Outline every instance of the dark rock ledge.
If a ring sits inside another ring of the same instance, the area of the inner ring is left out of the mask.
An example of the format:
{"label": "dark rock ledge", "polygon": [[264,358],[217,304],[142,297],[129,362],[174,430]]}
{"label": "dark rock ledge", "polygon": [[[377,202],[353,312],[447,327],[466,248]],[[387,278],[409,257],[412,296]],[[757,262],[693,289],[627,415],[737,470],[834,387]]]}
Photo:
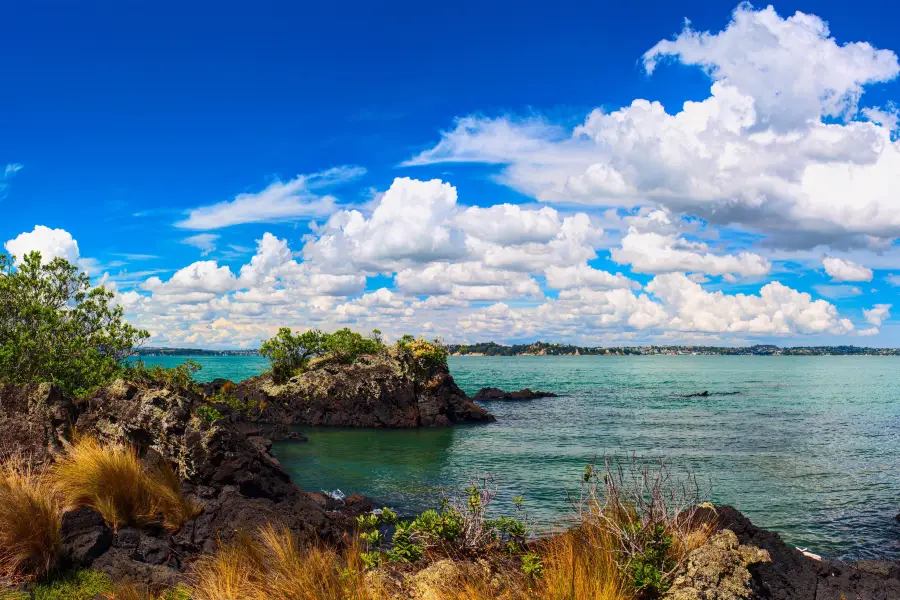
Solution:
{"label": "dark rock ledge", "polygon": [[543,391],[533,391],[527,387],[518,391],[506,392],[498,388],[492,387],[484,387],[475,394],[472,400],[479,401],[520,401],[553,397],[558,397],[557,394]]}

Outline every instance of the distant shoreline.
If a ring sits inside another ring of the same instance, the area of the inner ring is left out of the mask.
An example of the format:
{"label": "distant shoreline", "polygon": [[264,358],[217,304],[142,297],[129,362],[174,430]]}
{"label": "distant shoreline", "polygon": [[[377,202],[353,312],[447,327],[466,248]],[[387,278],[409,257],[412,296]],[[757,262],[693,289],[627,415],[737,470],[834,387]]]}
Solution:
{"label": "distant shoreline", "polygon": [[[900,356],[900,348],[878,348],[847,346],[812,346],[780,347],[772,345],[757,345],[745,347],[682,346],[589,347],[539,342],[531,344],[503,345],[490,342],[475,344],[450,344],[446,346],[450,356],[495,357],[558,356]],[[151,348],[136,349],[135,357],[196,356],[259,356],[257,349],[225,349],[219,350],[188,348]]]}

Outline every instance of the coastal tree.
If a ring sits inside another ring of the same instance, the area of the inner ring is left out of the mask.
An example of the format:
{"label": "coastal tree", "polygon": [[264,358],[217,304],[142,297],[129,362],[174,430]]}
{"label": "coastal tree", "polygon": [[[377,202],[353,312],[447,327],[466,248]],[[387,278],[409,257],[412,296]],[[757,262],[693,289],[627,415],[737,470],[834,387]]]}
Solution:
{"label": "coastal tree", "polygon": [[346,327],[329,334],[317,329],[312,329],[295,335],[290,328],[282,327],[274,337],[262,343],[259,352],[270,360],[272,367],[272,373],[276,380],[285,380],[308,369],[315,358],[321,358],[344,364],[351,364],[361,355],[376,354],[385,348],[380,331],[374,330],[369,338]]}
{"label": "coastal tree", "polygon": [[12,384],[50,382],[56,384],[66,393],[82,395],[104,384],[121,372],[123,362],[150,335],[124,322],[124,308],[113,303],[114,293],[102,287],[92,287],[89,276],[61,257],[44,263],[39,252],[30,252],[18,265],[12,256],[0,255],[0,381]]}

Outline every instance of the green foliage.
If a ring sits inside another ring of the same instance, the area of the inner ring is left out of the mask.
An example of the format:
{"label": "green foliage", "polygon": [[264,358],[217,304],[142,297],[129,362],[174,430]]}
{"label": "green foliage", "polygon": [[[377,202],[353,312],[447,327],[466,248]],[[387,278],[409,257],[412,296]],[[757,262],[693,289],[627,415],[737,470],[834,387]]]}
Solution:
{"label": "green foliage", "polygon": [[463,527],[462,515],[454,509],[446,509],[440,512],[433,510],[426,511],[418,515],[411,524],[412,530],[421,537],[433,542],[445,542],[452,543],[461,535]]}
{"label": "green foliage", "polygon": [[440,367],[447,368],[447,363],[448,353],[447,349],[440,340],[429,341],[422,337],[416,338],[411,335],[407,334],[397,341],[395,346],[398,351],[410,354],[417,364],[420,369],[427,371],[436,367]]}
{"label": "green foliage", "polygon": [[342,364],[352,364],[360,355],[376,354],[385,348],[379,337],[375,336],[367,338],[356,332],[352,331],[348,328],[343,328],[331,334],[323,334],[323,343],[324,355]]}
{"label": "green foliage", "polygon": [[540,579],[543,575],[543,563],[539,555],[532,553],[526,553],[521,555],[521,561],[522,569],[525,575],[533,579]]}
{"label": "green foliage", "polygon": [[346,328],[330,333],[325,333],[317,329],[310,330],[296,335],[288,328],[282,327],[276,336],[261,344],[260,353],[271,361],[273,375],[276,380],[283,381],[308,369],[313,358],[325,358],[343,364],[352,364],[359,356],[381,352],[385,347],[382,341],[380,331],[374,330],[370,338]]}
{"label": "green foliage", "polygon": [[293,334],[290,328],[282,327],[276,336],[262,343],[259,353],[270,360],[273,374],[277,380],[285,380],[306,369],[310,358],[319,355],[323,350],[323,333],[317,329],[310,330],[297,335]]}
{"label": "green foliage", "polygon": [[[670,551],[674,543],[674,536],[666,530],[665,525],[657,524],[645,531],[641,531],[638,537],[642,542],[642,549],[635,554],[628,566],[629,586],[644,598],[656,598],[662,596],[669,588],[671,583],[663,574],[673,567]],[[632,526],[638,529],[641,524],[637,523]]]}
{"label": "green foliage", "polygon": [[33,600],[92,600],[102,594],[110,592],[113,586],[109,577],[101,571],[85,570],[70,571],[55,579],[36,584],[33,588]]}
{"label": "green foliage", "polygon": [[386,552],[386,556],[393,562],[410,563],[418,561],[424,553],[424,547],[414,539],[415,530],[412,527],[412,523],[398,522],[392,540],[393,547]]}
{"label": "green foliage", "polygon": [[199,363],[189,360],[173,368],[166,368],[159,365],[147,366],[141,359],[124,365],[122,376],[137,383],[161,384],[174,389],[191,389],[197,384],[193,375],[203,368]]}
{"label": "green foliage", "polygon": [[219,419],[223,418],[223,414],[214,407],[208,404],[201,404],[194,409],[194,414],[201,419],[209,423],[211,423]]}
{"label": "green foliage", "polygon": [[90,277],[60,257],[42,265],[40,253],[32,251],[17,266],[12,258],[0,253],[0,381],[14,384],[44,382],[56,383],[66,394],[84,395],[105,384],[119,375],[123,361],[149,336],[148,332],[139,330],[124,322],[124,308],[111,304],[115,294],[101,287],[91,288]]}
{"label": "green foliage", "polygon": [[360,556],[363,562],[364,569],[373,569],[378,567],[380,563],[381,553],[377,551],[365,551],[360,553]]}

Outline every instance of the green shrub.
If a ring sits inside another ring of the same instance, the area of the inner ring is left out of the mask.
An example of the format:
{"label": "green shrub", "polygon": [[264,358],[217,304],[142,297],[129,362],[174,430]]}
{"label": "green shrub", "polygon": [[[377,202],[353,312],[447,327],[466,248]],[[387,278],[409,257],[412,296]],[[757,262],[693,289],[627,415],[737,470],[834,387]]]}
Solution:
{"label": "green shrub", "polygon": [[412,523],[408,523],[398,522],[392,540],[392,548],[386,552],[386,555],[392,562],[411,563],[418,561],[424,553],[424,547],[414,539],[415,530],[412,527]]}
{"label": "green shrub", "polygon": [[201,404],[194,409],[194,414],[201,419],[209,423],[211,423],[224,417],[221,412],[214,407],[208,404]]}
{"label": "green shrub", "polygon": [[59,386],[64,393],[83,396],[120,375],[123,361],[149,336],[148,332],[136,329],[123,321],[124,308],[111,304],[115,294],[101,287],[92,288],[89,276],[65,260],[57,257],[44,265],[39,252],[31,252],[18,264],[4,253],[0,255],[0,381],[13,384],[51,382]]}
{"label": "green shrub", "polygon": [[540,579],[543,575],[543,562],[539,555],[532,553],[526,553],[521,556],[522,569],[525,575],[533,579]]}
{"label": "green shrub", "polygon": [[[669,554],[674,542],[674,536],[666,531],[665,525],[657,524],[645,531],[636,532],[636,538],[642,541],[642,547],[635,555],[628,567],[629,571],[630,585],[633,589],[644,597],[656,598],[661,596],[670,588],[671,582],[663,575],[674,567],[674,561]],[[632,528],[636,529],[640,527],[640,523],[635,523]]]}
{"label": "green shrub", "polygon": [[317,329],[310,330],[296,335],[288,328],[281,328],[276,336],[262,343],[259,353],[269,359],[272,367],[272,373],[276,380],[283,381],[308,369],[313,358],[325,358],[343,364],[352,364],[359,356],[381,352],[385,348],[378,330],[374,330],[370,338],[346,328],[330,333],[325,333]]}
{"label": "green shrub", "polygon": [[395,347],[399,352],[408,353],[416,363],[419,368],[426,371],[436,367],[447,368],[448,351],[441,341],[436,339],[432,341],[428,341],[423,337],[416,338],[407,334],[395,343]]}
{"label": "green shrub", "polygon": [[198,363],[189,359],[176,367],[168,368],[157,365],[147,366],[142,360],[126,363],[122,374],[125,378],[137,383],[154,384],[161,384],[174,389],[193,389],[197,385],[194,375],[203,367]]}

